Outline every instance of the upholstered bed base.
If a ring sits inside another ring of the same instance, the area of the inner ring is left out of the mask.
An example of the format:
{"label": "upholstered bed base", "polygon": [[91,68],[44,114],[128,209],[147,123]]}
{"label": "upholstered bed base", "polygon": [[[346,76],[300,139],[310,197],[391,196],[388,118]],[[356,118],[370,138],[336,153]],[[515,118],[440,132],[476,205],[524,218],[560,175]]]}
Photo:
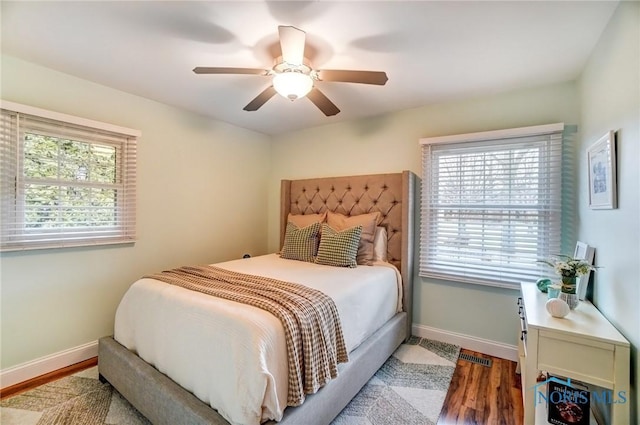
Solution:
{"label": "upholstered bed base", "polygon": [[[228,425],[227,421],[209,406],[121,345],[111,337],[106,337],[99,340],[99,369],[101,380],[106,380],[124,396],[137,409],[155,425]],[[340,366],[340,375],[315,394],[308,396],[304,404],[298,407],[285,409],[284,417],[278,424],[285,425],[328,425],[358,392],[402,342],[405,338],[405,332],[407,317],[403,311],[395,316],[351,353],[349,362]],[[266,424],[276,424],[271,421]]]}
{"label": "upholstered bed base", "polygon": [[[282,181],[281,208],[282,232],[288,213],[309,214],[330,210],[348,215],[356,215],[379,210],[383,218],[382,224],[388,231],[388,259],[399,268],[403,279],[403,311],[394,316],[380,329],[349,354],[350,361],[339,366],[339,376],[316,393],[307,397],[306,401],[299,407],[285,409],[283,420],[277,424],[290,425],[328,425],[368,381],[402,342],[410,336],[411,320],[414,240],[413,236],[416,189],[416,176],[407,170],[403,173]],[[228,425],[227,421],[209,406],[110,337],[106,337],[99,340],[99,371],[101,379],[109,382],[135,407],[155,425],[197,425],[201,424]]]}

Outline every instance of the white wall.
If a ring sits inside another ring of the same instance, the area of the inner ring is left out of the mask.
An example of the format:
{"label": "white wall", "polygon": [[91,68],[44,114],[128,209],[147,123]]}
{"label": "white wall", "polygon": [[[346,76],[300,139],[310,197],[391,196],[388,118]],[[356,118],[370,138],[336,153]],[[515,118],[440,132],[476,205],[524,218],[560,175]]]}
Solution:
{"label": "white wall", "polygon": [[132,246],[46,250],[1,254],[1,326],[2,344],[1,369],[6,368],[87,343],[112,333],[115,309],[124,292],[134,280],[144,274],[190,263],[207,263],[240,257],[244,253],[261,254],[266,252],[266,220],[264,209],[267,202],[267,180],[270,169],[270,137],[86,81],[11,57],[3,56],[0,97],[7,100],[141,130],[142,134],[138,147],[138,242]]}
{"label": "white wall", "polygon": [[[596,248],[596,264],[602,267],[595,274],[593,284],[593,301],[598,308],[632,343],[632,353],[633,423],[640,423],[640,390],[640,357],[638,351],[640,344],[640,98],[640,2],[623,2],[617,9],[594,51],[579,81],[582,107],[579,170],[580,186],[578,195],[579,211],[579,239]],[[618,208],[613,210],[593,210],[588,207],[588,175],[586,149],[609,130],[617,132]]]}
{"label": "white wall", "polygon": [[[421,151],[418,142],[419,138],[561,122],[577,125],[579,117],[577,88],[572,82],[463,101],[422,107],[373,118],[318,127],[275,137],[272,150],[272,172],[269,201],[269,250],[277,250],[279,225],[278,216],[280,179],[387,172],[396,172],[407,169],[421,176]],[[518,325],[515,309],[516,291],[467,284],[418,279],[414,283],[414,308],[413,323],[507,344],[516,344]]]}

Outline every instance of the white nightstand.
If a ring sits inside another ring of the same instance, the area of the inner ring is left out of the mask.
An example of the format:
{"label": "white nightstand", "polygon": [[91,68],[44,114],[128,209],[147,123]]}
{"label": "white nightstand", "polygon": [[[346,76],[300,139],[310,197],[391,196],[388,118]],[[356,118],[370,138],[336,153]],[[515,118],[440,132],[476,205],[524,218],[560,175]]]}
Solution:
{"label": "white nightstand", "polygon": [[[546,415],[536,414],[535,403],[535,393],[536,379],[540,370],[548,371],[550,374],[573,379],[611,390],[616,394],[623,390],[629,398],[630,374],[630,344],[589,301],[581,301],[578,307],[562,319],[552,317],[545,308],[547,294],[540,292],[534,283],[521,283],[522,296],[518,301],[518,308],[521,321],[522,332],[519,344],[519,361],[518,368],[521,373],[525,425],[547,424]],[[617,403],[612,405],[611,417],[613,424],[627,424],[631,421],[628,400],[627,403]]]}

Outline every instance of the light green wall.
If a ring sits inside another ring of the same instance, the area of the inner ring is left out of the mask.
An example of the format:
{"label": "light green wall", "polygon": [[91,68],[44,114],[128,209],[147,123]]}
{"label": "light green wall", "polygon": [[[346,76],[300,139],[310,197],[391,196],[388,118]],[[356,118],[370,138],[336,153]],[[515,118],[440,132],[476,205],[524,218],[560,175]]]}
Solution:
{"label": "light green wall", "polygon": [[[421,176],[421,151],[418,140],[423,137],[446,135],[561,122],[576,125],[579,118],[579,106],[576,86],[572,82],[457,102],[429,106],[388,114],[378,117],[308,129],[275,137],[272,150],[272,174],[269,201],[269,250],[275,250],[278,246],[279,181],[283,178],[300,178],[322,176],[395,172],[408,169]],[[414,286],[414,323],[494,341],[515,345],[519,326],[515,312],[516,291],[475,285],[430,280],[418,278]]]}
{"label": "light green wall", "polygon": [[240,257],[242,253],[262,254],[266,252],[266,222],[265,211],[271,139],[267,136],[187,112],[83,80],[7,56],[2,56],[0,98],[7,100],[141,130],[142,134],[138,147],[138,242],[132,246],[46,250],[2,254],[0,259],[1,303],[2,369],[90,342],[112,333],[115,309],[124,292],[134,280],[144,274],[189,263],[207,263]]}
{"label": "light green wall", "polygon": [[[624,2],[619,6],[593,52],[579,81],[582,114],[581,119],[580,156],[579,167],[580,185],[578,194],[579,212],[579,239],[596,248],[596,264],[602,267],[595,273],[593,284],[593,300],[598,309],[621,331],[632,344],[632,374],[633,400],[632,423],[640,423],[640,390],[640,356],[638,350],[640,346],[640,100],[640,2]],[[609,130],[617,132],[618,208],[611,210],[593,210],[588,207],[588,175],[586,149]]]}

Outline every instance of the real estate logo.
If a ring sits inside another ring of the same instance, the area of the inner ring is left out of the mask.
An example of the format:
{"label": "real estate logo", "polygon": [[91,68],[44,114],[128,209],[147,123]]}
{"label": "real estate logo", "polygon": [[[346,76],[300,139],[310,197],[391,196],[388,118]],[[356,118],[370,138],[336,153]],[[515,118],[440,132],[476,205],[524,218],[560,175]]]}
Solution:
{"label": "real estate logo", "polygon": [[620,391],[615,395],[612,390],[606,389],[589,390],[585,385],[576,382],[572,383],[570,377],[566,380],[557,377],[551,376],[547,379],[538,383],[533,387],[535,399],[533,404],[537,405],[543,403],[547,405],[548,423],[560,425],[571,424],[580,425],[589,423],[589,417],[590,403],[601,404],[621,404],[627,402],[627,396],[625,391]]}
{"label": "real estate logo", "polygon": [[[596,391],[589,391],[571,383],[571,379],[564,380],[553,376],[545,380],[536,384],[533,388],[534,389],[535,405],[542,403],[567,401],[567,399],[573,397],[581,400],[591,394],[592,399],[595,403],[618,404],[623,404],[627,402],[627,398],[626,391],[619,391],[615,396],[612,390],[607,389],[603,389]],[[555,391],[547,392],[548,383],[556,383],[571,388],[578,393],[570,393],[567,391]]]}

